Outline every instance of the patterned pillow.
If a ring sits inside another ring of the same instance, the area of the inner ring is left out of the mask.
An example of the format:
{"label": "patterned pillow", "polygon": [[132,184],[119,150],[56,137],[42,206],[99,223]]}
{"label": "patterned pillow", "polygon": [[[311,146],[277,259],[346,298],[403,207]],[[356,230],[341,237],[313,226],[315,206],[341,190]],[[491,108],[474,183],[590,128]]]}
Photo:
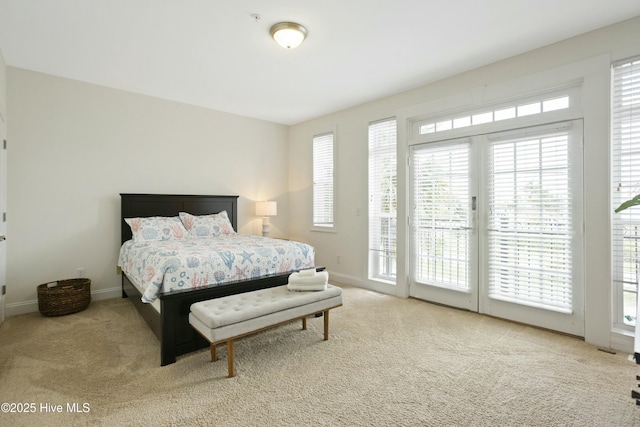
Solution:
{"label": "patterned pillow", "polygon": [[139,242],[150,241],[177,240],[185,238],[189,236],[179,217],[153,217],[131,218],[126,218],[125,221],[131,228],[134,241]]}
{"label": "patterned pillow", "polygon": [[198,237],[215,237],[225,235],[236,234],[229,219],[226,211],[222,211],[222,212],[215,214],[197,216],[184,212],[180,212],[179,216],[185,229],[193,236]]}

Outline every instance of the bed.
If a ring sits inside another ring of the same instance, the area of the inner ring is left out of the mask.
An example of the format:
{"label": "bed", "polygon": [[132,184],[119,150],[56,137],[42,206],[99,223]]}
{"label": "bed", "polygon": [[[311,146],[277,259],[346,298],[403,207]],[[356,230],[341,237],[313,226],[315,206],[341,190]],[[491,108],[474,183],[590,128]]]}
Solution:
{"label": "bed", "polygon": [[[129,298],[161,343],[160,361],[162,366],[174,363],[178,356],[210,345],[189,325],[188,317],[191,303],[246,292],[278,286],[286,284],[290,273],[296,269],[293,265],[290,271],[282,271],[228,281],[221,283],[201,283],[197,287],[188,289],[173,289],[169,291],[159,290],[153,303],[143,302],[143,296],[146,292],[132,276],[122,272],[122,296]],[[226,212],[233,230],[237,230],[238,196],[137,194],[121,193],[121,242],[123,246],[133,238],[132,229],[125,219],[155,217],[176,217],[183,211],[195,216]]]}

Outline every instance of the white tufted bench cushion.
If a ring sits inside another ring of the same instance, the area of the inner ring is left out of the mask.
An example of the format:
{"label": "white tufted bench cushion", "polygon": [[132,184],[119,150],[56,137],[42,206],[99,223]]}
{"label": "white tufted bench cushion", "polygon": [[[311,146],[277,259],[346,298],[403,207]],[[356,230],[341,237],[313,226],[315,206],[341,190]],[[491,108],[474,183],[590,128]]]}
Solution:
{"label": "white tufted bench cushion", "polygon": [[342,289],[332,285],[327,285],[327,289],[322,291],[296,292],[288,290],[287,285],[264,289],[195,303],[190,307],[189,321],[192,327],[211,343],[211,353],[212,361],[216,360],[215,345],[226,341],[228,348],[229,378],[234,376],[233,359],[233,340],[237,338],[295,320],[302,319],[303,323],[303,329],[306,329],[306,317],[319,313],[324,313],[325,340],[328,340],[328,328],[329,310],[342,305]]}

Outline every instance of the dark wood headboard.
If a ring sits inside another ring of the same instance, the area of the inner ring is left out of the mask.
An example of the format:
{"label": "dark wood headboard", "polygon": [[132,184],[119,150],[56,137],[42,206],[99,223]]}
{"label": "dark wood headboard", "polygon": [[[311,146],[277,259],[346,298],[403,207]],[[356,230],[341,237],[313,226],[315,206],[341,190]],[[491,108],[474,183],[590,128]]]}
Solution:
{"label": "dark wood headboard", "polygon": [[203,215],[217,213],[226,210],[233,228],[237,231],[237,202],[238,196],[204,195],[180,195],[158,194],[139,194],[121,193],[121,243],[131,239],[132,235],[130,227],[124,220],[128,218],[158,216],[177,216],[179,212],[186,212],[195,215]]}

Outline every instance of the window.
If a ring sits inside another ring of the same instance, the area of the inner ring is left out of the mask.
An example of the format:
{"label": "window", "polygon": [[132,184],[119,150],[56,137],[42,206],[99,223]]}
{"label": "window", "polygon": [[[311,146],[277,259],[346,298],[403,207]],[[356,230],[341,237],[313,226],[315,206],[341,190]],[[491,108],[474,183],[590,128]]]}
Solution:
{"label": "window", "polygon": [[369,278],[395,281],[396,275],[397,202],[397,165],[396,122],[393,118],[369,124],[369,219]]}
{"label": "window", "polygon": [[[612,147],[612,205],[615,210],[621,203],[640,193],[640,56],[632,59],[613,64],[612,69],[611,141]],[[634,207],[612,215],[612,269],[614,312],[614,327],[631,330],[636,324],[636,304],[640,274],[640,207]]]}
{"label": "window", "polygon": [[313,226],[330,229],[334,227],[334,133],[327,133],[325,134],[317,135],[313,137]]}
{"label": "window", "polygon": [[490,111],[479,111],[467,116],[452,118],[448,118],[420,123],[418,131],[420,135],[442,132],[471,126],[475,126],[499,121],[552,112],[553,111],[569,109],[570,105],[570,95],[558,95],[557,93],[546,96],[537,97],[532,101],[525,104],[517,105],[503,105]]}

